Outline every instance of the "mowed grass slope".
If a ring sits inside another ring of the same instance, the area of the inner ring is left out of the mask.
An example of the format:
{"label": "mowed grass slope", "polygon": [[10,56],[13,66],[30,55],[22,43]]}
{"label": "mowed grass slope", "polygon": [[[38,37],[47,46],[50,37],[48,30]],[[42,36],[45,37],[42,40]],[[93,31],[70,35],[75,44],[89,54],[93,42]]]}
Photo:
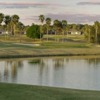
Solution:
{"label": "mowed grass slope", "polygon": [[24,85],[8,84],[0,83],[0,100],[100,100],[100,92],[98,91],[93,91],[77,90],[71,89],[55,88],[50,87],[34,86]]}
{"label": "mowed grass slope", "polygon": [[71,55],[100,55],[100,47],[97,47],[89,45],[85,43],[69,42],[61,43],[63,42],[59,43],[61,42],[57,43],[59,42],[42,42],[37,44],[39,44],[38,46],[34,43],[29,44],[23,43],[19,43],[15,44],[17,43],[5,42],[0,42],[0,57],[9,57],[7,56],[11,57],[16,56],[18,57],[26,55],[27,56],[52,56],[50,55],[54,56],[52,55],[56,56],[59,55],[57,56],[62,55],[62,56],[66,55],[64,56]]}
{"label": "mowed grass slope", "polygon": [[[83,36],[79,36],[79,35],[69,35],[69,36],[63,36],[63,38],[65,37],[65,39],[67,39],[67,40],[65,40],[65,42],[62,40],[61,41],[58,41],[59,39],[62,39],[62,36],[56,36],[56,38],[58,38],[58,40],[57,41],[47,41],[47,40],[42,40],[41,42],[40,40],[36,40],[35,41],[32,39],[27,38],[25,35],[21,37],[21,41],[20,41],[20,38],[19,37],[8,37],[5,39],[5,37],[4,36],[0,36],[0,56],[2,58],[2,57],[5,57],[6,58],[6,57],[12,57],[15,56],[15,57],[20,57],[20,56],[26,57],[26,56],[33,56],[34,57],[34,56],[57,56],[58,55],[58,56],[70,56],[70,55],[74,55],[77,56],[77,55],[100,55],[100,47],[96,47],[95,45],[92,44],[89,44],[84,41],[84,37]],[[52,35],[48,37],[53,39],[54,38],[55,39],[55,35]],[[47,36],[45,38],[47,38]],[[20,42],[21,42],[21,43]],[[38,44],[38,45],[37,45]]]}

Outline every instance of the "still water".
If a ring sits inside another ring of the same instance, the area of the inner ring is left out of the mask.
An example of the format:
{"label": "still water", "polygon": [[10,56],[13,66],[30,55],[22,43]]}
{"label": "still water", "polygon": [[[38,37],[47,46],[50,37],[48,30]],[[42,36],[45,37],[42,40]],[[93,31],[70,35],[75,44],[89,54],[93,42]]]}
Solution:
{"label": "still water", "polygon": [[12,83],[27,84],[45,86],[60,87],[77,89],[94,90],[100,90],[100,58],[76,58],[60,57],[56,58],[58,57],[51,58],[51,57],[49,58],[38,58],[24,59],[18,60],[20,59],[6,60],[0,61],[0,82]]}

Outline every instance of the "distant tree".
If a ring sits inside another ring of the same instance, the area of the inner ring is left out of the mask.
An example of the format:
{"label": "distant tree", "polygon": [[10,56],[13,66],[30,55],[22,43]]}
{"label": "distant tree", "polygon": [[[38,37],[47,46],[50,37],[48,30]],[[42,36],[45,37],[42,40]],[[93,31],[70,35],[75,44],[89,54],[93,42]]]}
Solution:
{"label": "distant tree", "polygon": [[90,42],[95,43],[95,27],[92,25],[88,26],[90,27]]}
{"label": "distant tree", "polygon": [[100,24],[97,20],[95,23],[94,21],[95,33],[95,43],[98,43],[98,32],[100,25]]}
{"label": "distant tree", "polygon": [[24,25],[22,22],[18,22],[17,24],[17,28],[19,35],[20,41],[21,43],[21,35],[23,34],[25,26]]}
{"label": "distant tree", "polygon": [[12,18],[8,15],[7,14],[4,18],[4,21],[6,25],[10,23],[11,19]]}
{"label": "distant tree", "polygon": [[[51,18],[46,18],[46,22],[47,34],[47,36],[50,28],[51,21]],[[48,41],[48,38],[47,39]]]}
{"label": "distant tree", "polygon": [[43,34],[47,34],[47,25],[45,23],[42,28]]}
{"label": "distant tree", "polygon": [[56,36],[57,34],[61,34],[62,32],[62,22],[56,19],[56,21],[55,19],[53,23],[53,27],[55,34],[55,39],[56,41]]}
{"label": "distant tree", "polygon": [[[64,36],[66,32],[67,22],[66,20],[62,20],[62,28],[63,34]],[[63,38],[62,40],[64,40]]]}
{"label": "distant tree", "polygon": [[83,30],[85,38],[90,44],[91,42],[94,43],[95,41],[95,27],[91,25],[86,24],[86,26],[85,24]]}
{"label": "distant tree", "polygon": [[41,40],[43,32],[43,24],[45,20],[45,16],[44,15],[40,15],[39,18],[40,22],[41,20],[42,25],[40,27],[40,40]]}
{"label": "distant tree", "polygon": [[18,31],[21,33],[23,30],[25,26],[24,25],[22,22],[18,22],[17,25]]}
{"label": "distant tree", "polygon": [[26,32],[26,35],[30,38],[36,39],[37,37],[39,40],[40,36],[40,26],[38,25],[33,25],[29,27]]}
{"label": "distant tree", "polygon": [[4,22],[6,26],[6,29],[9,33],[10,31],[10,27],[11,17],[8,15],[7,14],[4,18]]}
{"label": "distant tree", "polygon": [[55,32],[55,36],[57,33],[57,27],[59,22],[56,18],[56,20],[54,20],[53,25],[54,30]]}
{"label": "distant tree", "polygon": [[81,24],[77,24],[77,30],[81,32],[82,32],[82,28],[85,26]]}
{"label": "distant tree", "polygon": [[3,21],[4,19],[4,14],[2,13],[0,13],[0,26]]}
{"label": "distant tree", "polygon": [[67,25],[67,21],[66,20],[62,20],[62,24],[63,32],[63,36],[65,34]]}
{"label": "distant tree", "polygon": [[42,26],[45,20],[45,16],[44,15],[40,15],[39,18],[40,22],[41,20]]}
{"label": "distant tree", "polygon": [[77,30],[77,25],[76,24],[72,24],[72,28],[73,30]]}
{"label": "distant tree", "polygon": [[54,19],[53,26],[55,31],[55,35],[60,34],[61,34],[60,31],[61,33],[62,26],[62,22],[56,19],[55,21]]}
{"label": "distant tree", "polygon": [[85,25],[83,29],[84,34],[85,38],[89,43],[90,41],[90,28],[88,24],[85,24]]}
{"label": "distant tree", "polygon": [[11,18],[11,24],[10,22],[12,35],[15,35],[17,26],[17,24],[19,21],[19,16],[17,15],[13,15]]}

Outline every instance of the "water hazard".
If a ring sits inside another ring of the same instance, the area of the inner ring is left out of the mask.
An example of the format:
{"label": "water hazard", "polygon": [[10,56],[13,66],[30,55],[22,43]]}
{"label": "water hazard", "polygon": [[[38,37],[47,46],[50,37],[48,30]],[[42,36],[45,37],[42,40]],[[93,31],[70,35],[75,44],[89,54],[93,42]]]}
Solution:
{"label": "water hazard", "polygon": [[27,84],[45,86],[60,87],[76,89],[94,90],[100,90],[100,58],[79,58],[73,57],[75,58],[61,57],[51,57],[49,58],[39,58],[23,59],[19,60],[19,59],[8,60],[4,60],[0,61],[0,82],[12,83]]}

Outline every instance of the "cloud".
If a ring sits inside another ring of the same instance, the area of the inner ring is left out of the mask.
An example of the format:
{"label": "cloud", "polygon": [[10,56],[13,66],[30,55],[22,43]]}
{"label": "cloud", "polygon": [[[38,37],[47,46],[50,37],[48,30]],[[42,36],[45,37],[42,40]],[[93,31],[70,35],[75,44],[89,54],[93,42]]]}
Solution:
{"label": "cloud", "polygon": [[76,4],[78,5],[100,5],[100,2],[80,2],[78,3]]}
{"label": "cloud", "polygon": [[0,8],[15,8],[19,9],[17,8],[22,9],[20,8],[24,9],[23,8],[35,7],[36,9],[36,7],[40,8],[43,7],[47,7],[56,6],[63,7],[65,5],[56,4],[42,3],[10,3],[0,2]]}
{"label": "cloud", "polygon": [[70,23],[78,23],[76,24],[85,23],[93,23],[95,21],[100,21],[100,15],[93,15],[79,14],[47,14],[46,17],[48,17],[52,18],[52,20],[58,19],[59,20],[63,20],[64,19],[68,21]]}
{"label": "cloud", "polygon": [[28,20],[38,22],[39,20],[38,16],[30,16],[23,19],[24,20]]}
{"label": "cloud", "polygon": [[44,7],[48,5],[49,4],[37,3],[4,3],[6,2],[2,3],[4,2],[0,3],[0,8],[23,8],[36,7]]}

